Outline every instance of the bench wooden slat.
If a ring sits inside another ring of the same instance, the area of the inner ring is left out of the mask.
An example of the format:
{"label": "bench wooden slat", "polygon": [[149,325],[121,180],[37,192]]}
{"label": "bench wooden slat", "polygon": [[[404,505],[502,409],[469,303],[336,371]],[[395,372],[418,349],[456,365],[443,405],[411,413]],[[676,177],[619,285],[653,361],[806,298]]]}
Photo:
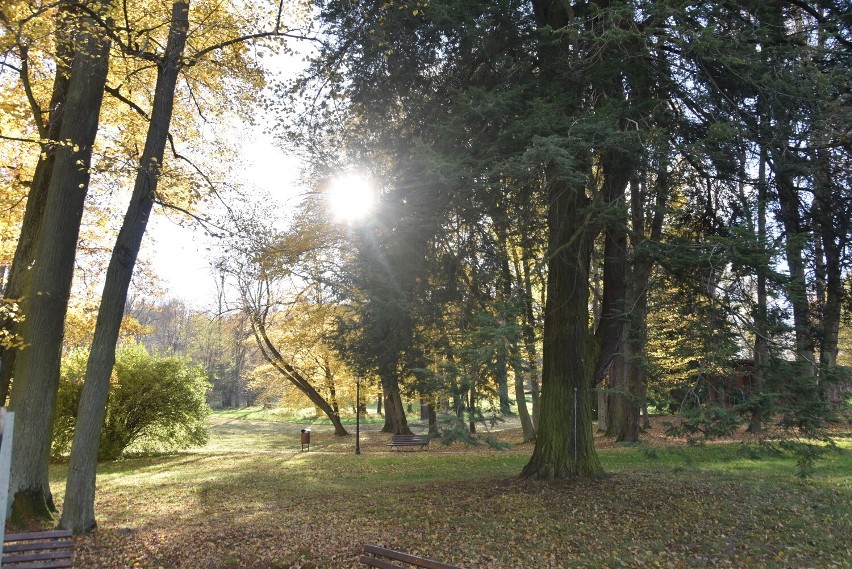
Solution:
{"label": "bench wooden slat", "polygon": [[[383,557],[404,562],[419,567],[426,569],[462,569],[461,567],[419,557],[405,553],[376,546],[372,545],[364,545],[364,552]],[[388,569],[398,568],[398,565],[389,564],[387,565],[374,565],[372,566]]]}
{"label": "bench wooden slat", "polygon": [[22,541],[39,540],[59,538],[72,538],[73,534],[71,530],[51,530],[53,531],[36,532],[12,534],[6,534],[4,538],[4,542],[16,541]]}
{"label": "bench wooden slat", "polygon": [[20,543],[4,544],[3,549],[3,553],[18,552],[35,550],[54,549],[71,548],[73,547],[73,543],[69,541],[57,541],[52,540],[43,542],[33,541]]}
{"label": "bench wooden slat", "polygon": [[57,559],[71,559],[74,553],[69,549],[58,551],[52,551],[45,553],[24,553],[7,556],[3,558],[3,566],[10,562],[18,563],[22,562],[50,560]]}
{"label": "bench wooden slat", "polygon": [[61,560],[41,562],[25,563],[17,564],[19,563],[3,561],[3,566],[9,565],[15,569],[65,569],[72,568],[72,564],[70,559],[66,560]]}

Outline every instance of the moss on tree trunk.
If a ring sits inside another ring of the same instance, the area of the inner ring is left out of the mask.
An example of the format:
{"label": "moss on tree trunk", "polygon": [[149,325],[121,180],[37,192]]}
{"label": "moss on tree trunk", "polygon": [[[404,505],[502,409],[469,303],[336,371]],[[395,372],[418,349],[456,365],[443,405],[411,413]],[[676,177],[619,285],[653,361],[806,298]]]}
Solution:
{"label": "moss on tree trunk", "polygon": [[586,199],[582,183],[558,181],[557,173],[551,171],[548,221],[549,229],[547,296],[544,321],[541,411],[534,454],[521,473],[522,478],[547,480],[577,477],[599,477],[603,471],[594,447],[591,406],[592,384],[595,356],[589,331],[588,280],[593,234],[584,214]]}

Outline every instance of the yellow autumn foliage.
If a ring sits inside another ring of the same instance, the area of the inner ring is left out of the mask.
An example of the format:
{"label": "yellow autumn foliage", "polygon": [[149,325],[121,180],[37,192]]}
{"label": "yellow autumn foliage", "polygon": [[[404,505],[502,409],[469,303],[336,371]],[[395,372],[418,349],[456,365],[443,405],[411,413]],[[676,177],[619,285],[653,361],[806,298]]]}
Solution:
{"label": "yellow autumn foliage", "polygon": [[[272,30],[280,8],[276,1],[255,2],[248,11],[242,2],[202,0],[190,3],[190,26],[186,55],[170,131],[172,143],[162,166],[157,201],[190,211],[201,206],[213,183],[218,191],[225,187],[234,151],[215,133],[217,126],[252,120],[257,93],[265,86],[265,70],[260,64],[261,56],[282,48],[281,38],[260,39],[250,44],[232,40]],[[116,4],[103,20],[114,22],[114,36],[107,87],[94,154],[91,181],[78,251],[74,306],[69,312],[67,343],[74,346],[85,340],[96,307],[91,300],[99,295],[99,284],[132,186],[148,125],[157,73],[153,56],[162,53],[172,9],[171,0]],[[5,64],[0,68],[0,268],[0,282],[13,257],[35,165],[41,152],[39,142],[46,120],[56,67],[57,4],[10,0],[0,6],[0,50]],[[309,13],[308,3],[300,0],[286,3],[282,21],[286,29],[302,24]]]}

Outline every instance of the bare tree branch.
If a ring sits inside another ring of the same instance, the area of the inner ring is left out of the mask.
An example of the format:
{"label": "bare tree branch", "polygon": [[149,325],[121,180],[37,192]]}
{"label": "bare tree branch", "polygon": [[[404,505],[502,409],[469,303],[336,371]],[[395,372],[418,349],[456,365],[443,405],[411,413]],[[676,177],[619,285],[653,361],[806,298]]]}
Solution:
{"label": "bare tree branch", "polygon": [[34,139],[17,137],[7,136],[0,133],[0,139],[11,141],[31,143],[40,145],[44,143],[44,139]]}
{"label": "bare tree branch", "polygon": [[[43,117],[43,112],[34,95],[29,78],[28,47],[22,40],[20,32],[23,23],[19,22],[16,29],[5,13],[0,10],[0,22],[15,38],[15,44],[18,48],[20,61],[20,66],[17,70],[19,76],[32,112],[34,121],[37,127],[41,139],[47,138],[47,132]],[[3,64],[15,69],[14,67],[5,63]]]}
{"label": "bare tree branch", "polygon": [[120,92],[119,88],[115,88],[107,86],[105,88],[106,92],[127,105],[146,120],[150,120],[149,115],[140,107],[134,102],[126,97]]}

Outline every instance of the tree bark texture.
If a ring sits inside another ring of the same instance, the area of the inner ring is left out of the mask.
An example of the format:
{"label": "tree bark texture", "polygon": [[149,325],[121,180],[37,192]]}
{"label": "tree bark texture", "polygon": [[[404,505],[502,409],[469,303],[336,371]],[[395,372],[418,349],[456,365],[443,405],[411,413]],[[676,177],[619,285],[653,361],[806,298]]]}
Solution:
{"label": "tree bark texture", "polygon": [[78,411],[71,451],[63,510],[60,526],[78,533],[89,531],[96,526],[94,507],[96,472],[98,449],[109,393],[110,377],[115,360],[115,350],[131,280],[135,265],[154,201],[174,106],[174,97],[188,30],[188,1],[178,1],[173,4],[169,36],[165,53],[159,62],[152,109],[146,140],[136,177],[133,193],[113,250],[107,272]]}
{"label": "tree bark texture", "polygon": [[384,417],[383,415],[384,421],[382,432],[389,433],[394,433],[394,423],[392,413],[387,412],[387,408],[388,409],[392,408],[393,404],[385,393],[381,393],[380,398],[383,402],[385,410]]}
{"label": "tree bark texture", "polygon": [[[609,227],[612,238],[617,242],[623,223],[623,192],[634,173],[634,159],[621,147],[607,141],[594,150],[589,146],[563,150],[561,157],[544,165],[547,192],[548,266],[544,322],[541,412],[534,454],[521,473],[522,477],[540,479],[601,476],[602,468],[594,447],[591,406],[592,387],[602,376],[618,349],[618,339],[623,337],[624,285],[624,255],[613,255],[608,278],[610,302],[601,308],[609,317],[608,323],[601,322],[595,338],[589,333],[589,272],[594,239],[602,227]],[[532,10],[542,38],[538,52],[542,90],[563,99],[564,114],[570,116],[590,103],[581,97],[565,98],[566,94],[595,91],[593,106],[605,105],[608,98],[623,101],[623,77],[618,67],[589,78],[572,70],[572,54],[581,58],[586,51],[607,50],[611,47],[589,44],[565,29],[576,24],[594,35],[605,31],[596,27],[609,23],[599,19],[583,20],[591,6],[584,2],[564,2],[552,0],[532,0]],[[600,185],[590,183],[595,151],[603,178]],[[623,118],[607,107],[608,120],[622,132],[625,128]],[[617,221],[611,224],[600,211],[619,210]],[[594,8],[605,14],[610,3],[603,0]],[[603,210],[594,211],[587,190],[594,195],[596,209],[603,205]],[[627,137],[618,137],[626,145]]]}
{"label": "tree bark texture", "polygon": [[435,408],[435,404],[429,404],[428,407],[428,433],[431,435],[438,435],[437,417],[437,413]]}
{"label": "tree bark texture", "polygon": [[[31,269],[55,160],[55,152],[59,139],[70,76],[70,66],[74,51],[70,31],[73,21],[69,7],[59,7],[57,18],[56,67],[47,121],[39,120],[39,134],[44,140],[28,194],[24,215],[16,249],[3,292],[5,298],[20,302],[28,294]],[[0,349],[0,405],[5,404],[14,370],[17,348]],[[18,324],[7,318],[0,323],[2,327],[14,334],[18,329]],[[33,109],[35,116],[43,117],[45,113],[40,109]],[[22,77],[22,81],[29,82],[29,77]]]}
{"label": "tree bark texture", "polygon": [[607,394],[605,392],[605,384],[599,384],[596,389],[597,409],[597,431],[606,433],[609,423],[608,410],[607,406],[608,400]]}
{"label": "tree bark texture", "polygon": [[395,369],[385,369],[380,371],[380,377],[382,384],[382,388],[385,395],[385,425],[382,432],[389,432],[395,434],[412,434],[407,422],[407,418],[401,396],[397,374]]}
{"label": "tree bark texture", "polygon": [[799,196],[792,173],[785,164],[792,159],[785,149],[776,159],[777,165],[775,175],[781,219],[784,227],[786,260],[789,268],[789,280],[787,284],[787,296],[792,307],[795,332],[796,358],[802,366],[802,372],[808,375],[815,375],[815,353],[806,280],[806,268],[804,256],[804,248],[806,233],[802,226]]}
{"label": "tree bark texture", "polygon": [[[525,380],[529,374],[517,362],[513,368],[514,376],[514,390],[519,418],[521,423],[523,440],[525,442],[532,442],[535,438],[535,431],[526,401],[525,384]],[[516,344],[513,348],[513,354],[518,351]],[[516,356],[513,361],[519,362],[520,358]]]}
{"label": "tree bark texture", "polygon": [[549,227],[547,294],[544,325],[544,348],[540,420],[537,431],[536,445],[532,457],[520,474],[524,478],[550,480],[556,478],[583,477],[599,477],[603,472],[594,445],[591,408],[592,382],[595,361],[588,330],[588,279],[593,237],[584,214],[587,203],[583,183],[570,183],[552,173],[548,176],[549,190],[548,229]]}
{"label": "tree bark texture", "polygon": [[627,403],[627,368],[625,357],[626,346],[622,345],[621,352],[613,357],[606,380],[606,407],[607,427],[605,431],[606,436],[613,437],[618,436],[623,427]]}
{"label": "tree bark texture", "polygon": [[468,429],[470,434],[476,434],[476,412],[477,394],[475,384],[469,388],[468,397],[469,402],[468,409],[468,422],[469,426]]}
{"label": "tree bark texture", "polygon": [[536,335],[535,316],[533,308],[533,292],[531,270],[529,260],[525,258],[520,260],[521,271],[517,271],[522,291],[523,310],[521,327],[526,358],[529,373],[532,413],[531,417],[533,432],[537,428],[540,415],[540,391],[538,354],[536,342]]}
{"label": "tree bark texture", "polygon": [[613,213],[608,215],[612,220],[606,228],[604,238],[603,293],[600,321],[595,335],[601,349],[595,366],[594,383],[600,382],[606,374],[609,391],[607,395],[607,436],[615,436],[621,431],[627,392],[627,369],[624,356],[626,336],[626,308],[625,304],[627,260],[627,246],[626,209],[624,205],[624,191],[633,172],[630,168],[631,161],[619,153],[606,151],[601,166],[604,176],[602,193],[608,208],[612,208]]}
{"label": "tree bark texture", "polygon": [[[635,174],[632,167],[632,161],[621,152],[606,150],[601,160],[601,168],[603,179],[601,192],[607,209],[606,217],[611,221],[606,225],[604,239],[603,294],[600,319],[595,336],[601,348],[595,366],[594,382],[601,381],[610,365],[623,349],[626,318],[625,312],[627,257],[627,212],[624,201],[624,194],[630,179]],[[615,373],[612,381],[617,390],[622,386],[623,374]]]}
{"label": "tree bark texture", "polygon": [[[754,320],[755,330],[755,338],[753,356],[754,361],[753,382],[753,394],[759,396],[763,394],[765,387],[770,355],[769,348],[769,332],[767,276],[769,267],[761,260],[756,269],[756,289],[757,302]],[[767,239],[767,213],[766,209],[768,188],[766,182],[766,147],[762,146],[760,152],[760,161],[758,167],[758,198],[756,211],[757,221],[757,240],[764,258],[766,257]],[[767,411],[760,405],[754,407],[751,411],[748,429],[749,433],[762,433]],[[761,116],[761,121],[765,121],[765,117]]]}
{"label": "tree bark texture", "polygon": [[822,312],[821,326],[819,331],[820,371],[829,371],[836,366],[838,351],[838,341],[844,295],[843,290],[843,274],[844,254],[850,239],[850,218],[848,214],[849,207],[842,199],[837,197],[841,192],[835,185],[829,153],[825,150],[817,150],[815,164],[816,170],[814,207],[815,237],[821,245],[824,257],[824,292],[821,304]]}
{"label": "tree bark texture", "polygon": [[10,494],[13,498],[13,516],[23,519],[34,517],[50,518],[54,508],[48,480],[48,464],[54,411],[58,386],[65,316],[72,282],[77,241],[90,174],[89,170],[108,67],[109,42],[101,34],[101,28],[88,18],[83,18],[77,48],[73,59],[66,103],[47,197],[41,231],[37,242],[30,294],[25,302],[25,318],[21,333],[29,345],[17,357],[14,382],[10,400],[10,409],[16,412],[17,428],[13,449],[14,460],[11,475]]}
{"label": "tree bark texture", "polygon": [[[669,177],[666,162],[662,161],[656,175],[655,193],[650,216],[646,216],[644,184],[636,180],[632,181],[631,196],[631,214],[633,259],[627,303],[630,309],[627,315],[625,354],[626,396],[620,428],[616,435],[618,442],[638,442],[642,410],[646,408],[647,376],[644,365],[646,353],[647,337],[648,288],[654,265],[653,258],[642,249],[649,243],[656,243],[661,239],[666,201],[666,197],[669,193]],[[645,218],[650,217],[651,226],[646,234]]]}

